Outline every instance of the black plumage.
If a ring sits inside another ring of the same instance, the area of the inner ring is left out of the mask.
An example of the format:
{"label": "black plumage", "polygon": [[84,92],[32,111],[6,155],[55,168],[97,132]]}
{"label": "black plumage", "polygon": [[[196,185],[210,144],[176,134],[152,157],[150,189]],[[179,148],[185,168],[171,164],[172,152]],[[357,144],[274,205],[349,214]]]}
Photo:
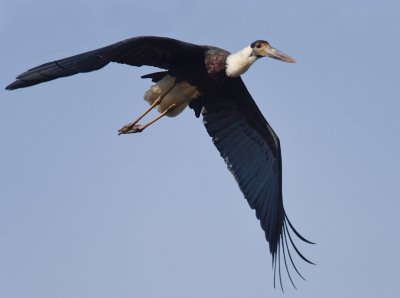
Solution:
{"label": "black plumage", "polygon": [[[215,47],[196,45],[168,38],[158,37],[135,37],[99,49],[49,63],[33,68],[18,76],[16,81],[5,88],[11,90],[30,86],[62,77],[97,70],[111,62],[115,62],[139,67],[145,65],[152,66],[167,70],[143,76],[141,78],[151,78],[153,82],[158,82],[168,75],[175,78],[175,83],[186,82],[197,89],[200,94],[190,102],[189,107],[195,111],[196,118],[203,114],[203,121],[208,132],[252,209],[256,209],[256,215],[265,233],[273,259],[274,270],[276,274],[277,261],[280,276],[280,248],[281,246],[287,272],[290,277],[285,254],[287,253],[294,267],[287,241],[287,236],[297,252],[305,261],[310,262],[302,256],[295,246],[289,233],[290,228],[303,241],[311,243],[299,235],[288,220],[283,206],[282,195],[282,172],[281,151],[279,139],[258,108],[244,84],[240,76],[227,76],[227,58],[231,53]],[[250,48],[255,50],[254,59],[264,56],[263,52],[256,52],[258,48],[270,48],[267,42],[259,40],[251,44]],[[294,63],[293,59],[272,48],[272,58]]]}

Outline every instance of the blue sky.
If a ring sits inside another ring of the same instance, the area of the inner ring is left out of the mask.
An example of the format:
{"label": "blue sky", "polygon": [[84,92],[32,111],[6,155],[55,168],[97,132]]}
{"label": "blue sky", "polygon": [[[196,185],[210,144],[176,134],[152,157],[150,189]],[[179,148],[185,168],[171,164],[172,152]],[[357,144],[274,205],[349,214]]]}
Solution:
{"label": "blue sky", "polygon": [[[152,83],[139,77],[155,70],[149,67],[136,68],[123,65],[110,65],[100,71],[78,75],[10,92],[3,90],[0,100],[0,297],[284,297],[279,289],[274,289],[270,253],[259,224],[211,141],[200,119],[196,119],[192,110],[185,110],[179,117],[163,119],[138,135],[117,136],[117,131],[148,107],[141,96]],[[395,1],[336,1],[330,4],[319,1],[196,1],[85,1],[4,1],[0,2],[0,45],[1,60],[0,85],[4,88],[19,74],[37,65],[101,47],[131,37],[143,35],[166,36],[198,44],[213,45],[235,53],[258,39],[266,39],[273,46],[297,60],[296,64],[282,63],[272,59],[261,59],[242,77],[258,106],[281,140],[283,161],[283,191],[285,208],[291,221],[301,234],[318,245],[299,244],[299,248],[317,267],[297,260],[297,266],[308,282],[295,277],[296,292],[285,278],[286,297],[395,297],[400,290],[399,226],[400,194],[400,87],[400,3]]]}

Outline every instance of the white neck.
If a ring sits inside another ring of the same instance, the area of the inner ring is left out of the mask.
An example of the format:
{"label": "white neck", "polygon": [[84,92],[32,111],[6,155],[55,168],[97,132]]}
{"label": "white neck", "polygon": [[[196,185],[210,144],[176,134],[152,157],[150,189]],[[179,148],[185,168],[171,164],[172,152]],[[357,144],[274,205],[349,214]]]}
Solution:
{"label": "white neck", "polygon": [[249,46],[234,54],[231,54],[227,57],[226,62],[226,75],[229,77],[237,77],[246,72],[249,68],[257,59],[257,57],[251,55],[253,51],[253,49]]}

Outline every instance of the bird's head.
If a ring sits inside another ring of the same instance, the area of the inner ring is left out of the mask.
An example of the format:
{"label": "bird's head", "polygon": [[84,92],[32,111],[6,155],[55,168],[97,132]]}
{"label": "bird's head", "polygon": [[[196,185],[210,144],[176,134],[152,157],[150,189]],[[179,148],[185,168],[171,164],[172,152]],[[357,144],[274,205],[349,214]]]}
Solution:
{"label": "bird's head", "polygon": [[292,58],[289,56],[270,46],[268,42],[263,40],[257,40],[250,45],[253,51],[251,55],[257,57],[257,58],[268,57],[276,59],[282,61],[291,63],[295,63],[296,61]]}
{"label": "bird's head", "polygon": [[257,40],[251,44],[251,45],[236,53],[229,55],[226,60],[226,73],[228,77],[236,77],[246,72],[253,63],[260,58],[265,57],[270,57],[282,61],[286,62],[295,63],[296,61],[294,59],[270,46],[268,42],[263,40]]}

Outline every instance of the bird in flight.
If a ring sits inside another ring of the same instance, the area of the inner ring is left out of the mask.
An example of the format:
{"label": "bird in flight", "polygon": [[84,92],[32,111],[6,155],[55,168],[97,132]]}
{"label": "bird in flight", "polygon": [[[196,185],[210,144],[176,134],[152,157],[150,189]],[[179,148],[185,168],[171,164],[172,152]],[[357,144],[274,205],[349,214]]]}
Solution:
{"label": "bird in flight", "polygon": [[[302,241],[313,244],[298,233],[290,222],[285,212],[282,199],[282,167],[280,142],[277,136],[262,114],[242,81],[241,77],[255,61],[263,57],[270,57],[284,62],[295,63],[294,59],[270,46],[267,41],[257,40],[235,54],[216,47],[196,45],[165,37],[142,36],[132,38],[98,49],[38,66],[19,75],[14,82],[5,88],[9,90],[27,87],[62,77],[98,70],[113,62],[139,67],[145,65],[161,68],[163,71],[141,76],[150,79],[155,83],[144,93],[144,98],[151,106],[134,121],[124,126],[119,130],[119,134],[139,133],[150,125],[164,116],[175,117],[188,106],[193,109],[196,117],[203,116],[203,121],[209,135],[237,182],[251,208],[255,210],[269,245],[274,273],[274,286],[277,269],[282,290],[281,267],[281,250],[288,277],[295,287],[289,272],[287,256],[296,272],[303,278],[295,266],[289,248],[288,239],[298,255],[307,262],[313,264],[302,255],[296,247],[289,232],[293,231]],[[145,125],[137,124],[153,107],[161,114]]]}

